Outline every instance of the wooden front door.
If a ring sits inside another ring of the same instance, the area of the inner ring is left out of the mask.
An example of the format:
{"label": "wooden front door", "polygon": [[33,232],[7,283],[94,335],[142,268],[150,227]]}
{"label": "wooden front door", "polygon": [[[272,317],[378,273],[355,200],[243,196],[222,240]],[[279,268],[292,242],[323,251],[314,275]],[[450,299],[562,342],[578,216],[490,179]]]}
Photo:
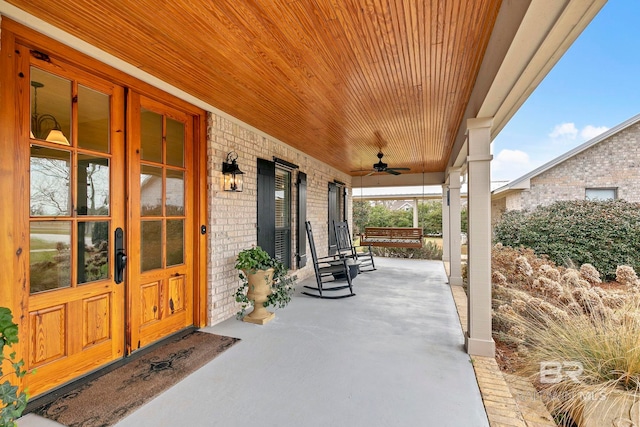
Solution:
{"label": "wooden front door", "polygon": [[131,200],[136,202],[129,204],[130,231],[128,306],[129,350],[134,351],[171,333],[193,324],[193,256],[186,250],[193,247],[193,179],[192,168],[185,167],[192,163],[192,138],[193,125],[191,116],[134,93],[129,96],[129,137],[128,158]]}
{"label": "wooden front door", "polygon": [[103,366],[125,355],[125,286],[114,281],[114,230],[125,228],[125,148],[123,111],[124,89],[32,51],[22,49],[20,70],[26,78],[19,79],[20,116],[26,118],[21,131],[25,142],[20,155],[29,166],[25,170],[25,190],[20,189],[25,200],[29,239],[28,262],[26,322],[28,333],[25,355],[26,369],[38,371],[26,376],[24,380],[30,395],[34,396]]}
{"label": "wooden front door", "polygon": [[194,177],[189,166],[193,161],[193,117],[131,91],[126,96],[124,88],[32,50],[23,49],[18,61],[22,77],[18,83],[20,117],[25,118],[21,132],[25,141],[22,157],[26,163],[24,200],[29,236],[26,318],[28,340],[24,350],[26,369],[38,372],[25,376],[24,383],[31,396],[36,396],[122,358],[136,350],[193,324],[194,272],[192,251],[194,244]]}

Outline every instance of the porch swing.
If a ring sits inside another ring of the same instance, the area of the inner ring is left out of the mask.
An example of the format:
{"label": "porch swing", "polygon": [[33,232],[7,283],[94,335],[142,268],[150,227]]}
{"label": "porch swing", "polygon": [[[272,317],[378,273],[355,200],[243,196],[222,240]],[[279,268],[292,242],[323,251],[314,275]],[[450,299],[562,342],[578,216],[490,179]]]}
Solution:
{"label": "porch swing", "polygon": [[423,235],[422,228],[404,227],[365,227],[365,231],[360,238],[361,245],[366,245],[378,247],[422,248],[423,244]]}
{"label": "porch swing", "polygon": [[[360,234],[360,245],[364,246],[381,247],[412,248],[422,248],[424,242],[423,227],[365,227],[364,233]],[[422,176],[422,198],[424,201],[424,170]]]}

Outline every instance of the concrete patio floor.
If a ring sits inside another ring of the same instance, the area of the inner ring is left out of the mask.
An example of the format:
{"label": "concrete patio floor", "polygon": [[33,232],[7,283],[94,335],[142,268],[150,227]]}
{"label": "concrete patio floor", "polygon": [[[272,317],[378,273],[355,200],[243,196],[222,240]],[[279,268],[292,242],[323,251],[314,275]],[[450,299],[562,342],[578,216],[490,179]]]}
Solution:
{"label": "concrete patio floor", "polygon": [[[276,319],[263,327],[231,319],[203,331],[242,338],[240,342],[191,375],[116,424],[120,427],[201,426],[244,426],[254,423],[261,426],[489,426],[487,417],[470,357],[464,351],[460,322],[442,262],[434,261],[376,258],[377,271],[360,274],[354,281],[356,297],[339,300],[322,300],[300,295],[303,284],[312,284],[313,278],[300,282],[295,297],[286,309],[278,310]],[[19,427],[43,427],[51,425],[48,421],[30,414],[20,420]]]}

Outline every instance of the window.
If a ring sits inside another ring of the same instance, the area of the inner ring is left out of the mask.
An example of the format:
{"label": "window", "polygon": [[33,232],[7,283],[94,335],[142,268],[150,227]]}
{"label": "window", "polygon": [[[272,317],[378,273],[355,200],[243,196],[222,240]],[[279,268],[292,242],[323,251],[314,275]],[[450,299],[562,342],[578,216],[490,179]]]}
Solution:
{"label": "window", "polygon": [[617,200],[617,188],[587,188],[585,191],[585,196],[586,200],[594,200],[598,201],[611,200]]}
{"label": "window", "polygon": [[276,250],[275,257],[286,266],[290,268],[291,252],[291,171],[283,169],[276,166],[275,173],[275,228],[276,232],[275,239]]}
{"label": "window", "polygon": [[258,158],[258,171],[257,211],[258,226],[257,243],[270,255],[283,263],[286,267],[290,268],[292,248],[291,233],[292,208],[291,199],[292,175],[291,168],[283,167],[278,163]]}

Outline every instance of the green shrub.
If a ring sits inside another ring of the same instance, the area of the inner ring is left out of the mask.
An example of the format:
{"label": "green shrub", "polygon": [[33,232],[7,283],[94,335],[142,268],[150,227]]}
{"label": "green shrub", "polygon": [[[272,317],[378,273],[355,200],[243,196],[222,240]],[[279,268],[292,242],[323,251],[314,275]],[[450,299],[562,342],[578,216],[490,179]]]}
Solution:
{"label": "green shrub", "polygon": [[628,265],[640,271],[640,204],[618,201],[560,201],[548,206],[539,207],[530,212],[511,211],[505,213],[494,229],[494,235],[496,242],[513,247],[525,246],[532,249],[537,254],[546,254],[555,264],[569,266],[591,264],[608,280],[615,279],[617,265]]}
{"label": "green shrub", "polygon": [[[20,417],[26,407],[27,401],[27,396],[24,391],[20,391],[18,386],[12,384],[7,378],[10,374],[4,373],[2,368],[5,358],[11,366],[11,373],[19,377],[25,376],[26,372],[23,368],[25,362],[16,360],[16,353],[11,351],[12,345],[18,343],[18,325],[14,323],[11,311],[8,308],[0,307],[0,379],[2,382],[0,385],[0,426],[5,427],[17,427],[15,420]],[[8,357],[5,355],[5,351],[9,352]]]}

